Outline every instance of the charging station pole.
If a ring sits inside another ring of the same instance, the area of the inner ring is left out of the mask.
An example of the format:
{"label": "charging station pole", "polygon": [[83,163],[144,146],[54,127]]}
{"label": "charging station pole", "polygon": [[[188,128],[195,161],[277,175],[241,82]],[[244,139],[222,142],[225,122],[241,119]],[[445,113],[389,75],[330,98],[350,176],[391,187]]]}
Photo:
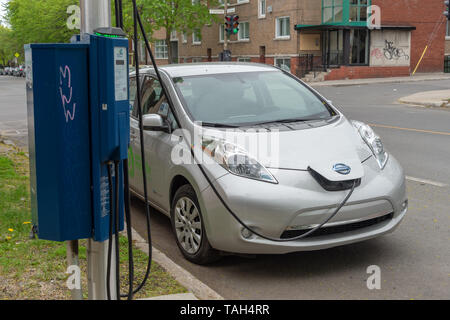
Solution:
{"label": "charging station pole", "polygon": [[[100,242],[90,238],[87,245],[87,262],[88,284],[88,298],[91,300],[107,300],[106,286],[107,262],[108,245],[109,241],[107,240]],[[111,27],[111,4],[109,0],[80,0],[81,18],[81,36],[88,34],[92,34],[96,28],[105,27]],[[112,247],[111,272],[110,287],[114,289],[116,285],[115,247],[115,243],[114,239],[115,235],[113,235]],[[111,299],[117,299],[116,290],[111,290]]]}

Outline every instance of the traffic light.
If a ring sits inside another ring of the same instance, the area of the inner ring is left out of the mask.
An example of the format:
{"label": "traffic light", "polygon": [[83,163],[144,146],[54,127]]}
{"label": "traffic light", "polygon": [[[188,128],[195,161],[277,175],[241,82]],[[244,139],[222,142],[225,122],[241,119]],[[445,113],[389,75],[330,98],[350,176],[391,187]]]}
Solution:
{"label": "traffic light", "polygon": [[232,33],[232,16],[228,15],[226,15],[225,18],[225,32],[228,34],[226,35],[231,35]]}
{"label": "traffic light", "polygon": [[237,15],[233,15],[232,18],[232,32],[233,34],[237,34],[239,30],[239,16]]}
{"label": "traffic light", "polygon": [[449,0],[445,0],[447,1],[444,1],[446,11],[444,11],[444,15],[446,16],[448,21],[450,21],[450,2]]}
{"label": "traffic light", "polygon": [[225,18],[225,31],[228,35],[237,34],[239,30],[239,16],[235,15],[226,15]]}

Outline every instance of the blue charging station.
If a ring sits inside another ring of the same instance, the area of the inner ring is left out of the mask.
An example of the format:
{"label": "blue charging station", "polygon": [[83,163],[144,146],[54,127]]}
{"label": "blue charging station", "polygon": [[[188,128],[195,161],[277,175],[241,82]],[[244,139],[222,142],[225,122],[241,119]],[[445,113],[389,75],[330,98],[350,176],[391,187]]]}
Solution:
{"label": "blue charging station", "polygon": [[[109,32],[104,34],[98,33],[68,44],[33,44],[25,46],[25,56],[27,72],[27,103],[28,115],[32,217],[33,224],[40,239],[59,241],[93,238],[97,241],[103,241],[109,238],[109,221],[112,205],[109,200],[108,166],[113,162],[126,159],[129,142],[129,134],[128,41],[123,34],[114,35]],[[119,230],[123,230],[123,165],[120,163],[119,177],[113,177],[113,184],[119,183],[119,213],[120,221]]]}

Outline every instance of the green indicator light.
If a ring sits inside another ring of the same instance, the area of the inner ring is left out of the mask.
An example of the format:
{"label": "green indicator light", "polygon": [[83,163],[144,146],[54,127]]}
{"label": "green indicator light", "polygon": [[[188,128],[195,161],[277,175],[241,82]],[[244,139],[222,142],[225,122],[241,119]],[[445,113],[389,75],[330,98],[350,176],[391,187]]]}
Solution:
{"label": "green indicator light", "polygon": [[97,32],[95,32],[95,35],[100,36],[112,38],[121,38],[121,36],[115,35],[102,34]]}

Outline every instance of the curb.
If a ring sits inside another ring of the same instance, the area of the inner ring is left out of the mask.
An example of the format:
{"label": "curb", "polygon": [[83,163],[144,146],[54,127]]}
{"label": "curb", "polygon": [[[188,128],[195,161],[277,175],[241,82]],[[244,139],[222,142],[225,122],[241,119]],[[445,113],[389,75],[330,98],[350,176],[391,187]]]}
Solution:
{"label": "curb", "polygon": [[425,107],[440,108],[450,108],[450,103],[445,101],[437,102],[423,102],[410,100],[402,99],[402,98],[397,101],[403,104],[413,105]]}
{"label": "curb", "polygon": [[[163,253],[154,247],[152,247],[152,259],[157,263],[179,282],[182,285],[192,292],[194,296],[200,300],[224,300],[224,298],[215,291],[195,277],[189,272],[177,264]],[[132,229],[132,234],[134,245],[148,255],[148,243],[137,232],[133,227]],[[181,296],[173,297],[173,300],[193,300],[192,294]],[[171,295],[165,296],[151,298],[151,300],[171,300]]]}
{"label": "curb", "polygon": [[318,82],[312,82],[306,83],[312,87],[319,87],[326,86],[339,87],[359,85],[382,84],[403,83],[414,82],[427,81],[450,80],[450,76],[435,76],[437,77],[421,78],[388,78],[373,78],[353,80],[333,80]]}

